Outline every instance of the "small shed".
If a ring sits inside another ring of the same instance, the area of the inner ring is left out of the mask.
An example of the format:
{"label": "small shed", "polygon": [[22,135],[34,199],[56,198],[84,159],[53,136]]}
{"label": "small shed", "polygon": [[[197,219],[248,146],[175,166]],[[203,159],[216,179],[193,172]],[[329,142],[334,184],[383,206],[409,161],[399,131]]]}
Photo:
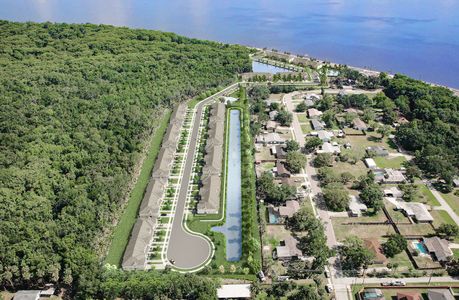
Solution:
{"label": "small shed", "polygon": [[366,158],[364,161],[366,166],[370,169],[375,169],[377,168],[376,161],[375,163],[374,159],[370,158]]}

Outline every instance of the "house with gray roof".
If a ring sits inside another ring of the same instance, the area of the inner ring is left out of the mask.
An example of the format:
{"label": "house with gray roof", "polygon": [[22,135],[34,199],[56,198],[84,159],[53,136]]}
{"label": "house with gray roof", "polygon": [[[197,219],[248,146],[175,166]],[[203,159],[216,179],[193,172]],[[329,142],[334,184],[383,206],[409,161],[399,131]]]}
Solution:
{"label": "house with gray roof", "polygon": [[211,214],[218,213],[219,209],[220,199],[221,179],[220,177],[222,169],[224,133],[225,110],[226,108],[225,104],[221,103],[214,103],[211,107],[209,123],[208,139],[207,139],[205,148],[206,154],[204,158],[205,164],[202,171],[200,193],[200,200],[197,205],[197,214]]}
{"label": "house with gray roof", "polygon": [[428,299],[431,300],[455,300],[455,297],[454,297],[449,289],[431,289],[427,291]]}
{"label": "house with gray roof", "polygon": [[167,187],[168,179],[164,177],[158,177],[160,178],[155,178],[150,181],[145,192],[141,205],[139,209],[139,217],[158,217],[159,213],[159,208],[161,200],[163,197]]}
{"label": "house with gray roof", "polygon": [[298,242],[295,238],[289,235],[284,240],[280,242],[280,245],[275,248],[274,258],[277,259],[284,261],[289,261],[292,259],[298,259],[304,256],[303,255],[301,251],[302,250],[299,250],[297,246]]}
{"label": "house with gray roof", "polygon": [[359,130],[365,131],[368,130],[368,127],[366,123],[359,118],[355,118],[352,122],[353,126],[354,129]]}
{"label": "house with gray roof", "polygon": [[388,150],[381,146],[369,146],[371,147],[367,147],[366,150],[367,154],[372,155],[384,157],[389,155],[389,154]]}
{"label": "house with gray roof", "polygon": [[158,154],[153,170],[152,177],[155,178],[164,177],[168,177],[170,173],[171,167],[174,159],[175,151],[170,148],[165,148],[163,147]]}
{"label": "house with gray roof", "polygon": [[139,218],[132,229],[131,236],[130,240],[125,250],[123,258],[122,267],[125,270],[145,270],[147,267],[147,256],[150,244],[153,238],[154,231],[156,224],[157,220],[149,218]]}
{"label": "house with gray roof", "polygon": [[197,205],[197,214],[214,214],[218,213],[219,209],[220,200],[221,180],[220,175],[210,175],[205,177],[202,181],[202,187],[199,193],[201,198]]}
{"label": "house with gray roof", "polygon": [[453,253],[449,247],[449,244],[447,240],[434,236],[435,237],[423,238],[423,242],[426,248],[432,257],[438,261],[442,263],[447,262],[453,257]]}
{"label": "house with gray roof", "polygon": [[41,291],[39,290],[18,290],[14,295],[13,300],[38,300],[40,297]]}
{"label": "house with gray roof", "polygon": [[318,130],[323,130],[325,126],[326,125],[322,122],[316,119],[312,119],[311,121],[311,125],[313,129],[313,130],[320,131]]}

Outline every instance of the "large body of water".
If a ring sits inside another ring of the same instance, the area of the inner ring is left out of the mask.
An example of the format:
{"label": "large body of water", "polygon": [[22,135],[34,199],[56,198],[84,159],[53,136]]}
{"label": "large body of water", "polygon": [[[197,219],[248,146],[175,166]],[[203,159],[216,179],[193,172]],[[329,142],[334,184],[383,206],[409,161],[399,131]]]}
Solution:
{"label": "large body of water", "polygon": [[260,47],[270,47],[356,66],[367,67],[384,71],[404,73],[423,80],[459,87],[459,0],[282,0],[112,0],[0,0],[0,19],[23,21],[44,21],[89,23],[101,23],[176,32],[188,36]]}
{"label": "large body of water", "polygon": [[240,110],[231,110],[230,114],[228,152],[228,157],[227,161],[228,165],[227,173],[226,206],[226,216],[225,225],[218,227],[214,227],[213,230],[224,233],[226,238],[226,259],[229,261],[239,261],[242,253],[242,235],[241,226],[242,222],[241,203],[242,199],[241,186],[241,135]]}

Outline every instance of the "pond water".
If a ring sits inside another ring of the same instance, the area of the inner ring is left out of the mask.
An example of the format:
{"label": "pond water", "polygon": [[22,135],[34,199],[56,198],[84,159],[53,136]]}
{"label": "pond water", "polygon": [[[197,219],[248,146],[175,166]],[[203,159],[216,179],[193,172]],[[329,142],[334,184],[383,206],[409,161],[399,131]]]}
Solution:
{"label": "pond water", "polygon": [[222,226],[211,228],[215,231],[223,233],[226,238],[226,259],[229,261],[239,261],[242,253],[242,238],[241,225],[242,221],[241,204],[241,137],[240,110],[231,110],[230,115],[229,129],[228,158],[226,201],[226,220],[224,225]]}
{"label": "pond water", "polygon": [[288,72],[288,70],[283,68],[278,67],[271,65],[265,64],[258,62],[254,61],[253,60],[252,65],[253,72],[262,72],[276,74],[274,73],[284,72]]}

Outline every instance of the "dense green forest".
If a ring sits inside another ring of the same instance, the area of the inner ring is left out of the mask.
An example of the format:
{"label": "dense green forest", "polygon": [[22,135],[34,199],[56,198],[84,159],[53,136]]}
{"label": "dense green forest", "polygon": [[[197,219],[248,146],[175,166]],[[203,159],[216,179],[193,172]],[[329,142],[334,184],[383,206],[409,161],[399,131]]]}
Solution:
{"label": "dense green forest", "polygon": [[146,141],[153,131],[165,107],[198,94],[207,89],[227,84],[236,79],[236,73],[250,71],[251,67],[247,48],[187,38],[170,33],[105,26],[85,25],[18,23],[0,21],[0,221],[0,281],[4,288],[34,287],[48,281],[66,284],[83,293],[95,293],[99,287],[101,254],[96,251],[110,233],[111,224],[118,214],[135,166]]}
{"label": "dense green forest", "polygon": [[403,148],[415,152],[415,163],[423,170],[425,174],[435,178],[439,178],[443,183],[442,188],[449,192],[452,188],[452,179],[457,175],[459,167],[459,97],[453,95],[451,90],[441,87],[436,87],[402,75],[397,75],[392,79],[388,81],[384,89],[386,96],[393,100],[398,109],[411,121],[402,125],[397,129],[396,138]]}

